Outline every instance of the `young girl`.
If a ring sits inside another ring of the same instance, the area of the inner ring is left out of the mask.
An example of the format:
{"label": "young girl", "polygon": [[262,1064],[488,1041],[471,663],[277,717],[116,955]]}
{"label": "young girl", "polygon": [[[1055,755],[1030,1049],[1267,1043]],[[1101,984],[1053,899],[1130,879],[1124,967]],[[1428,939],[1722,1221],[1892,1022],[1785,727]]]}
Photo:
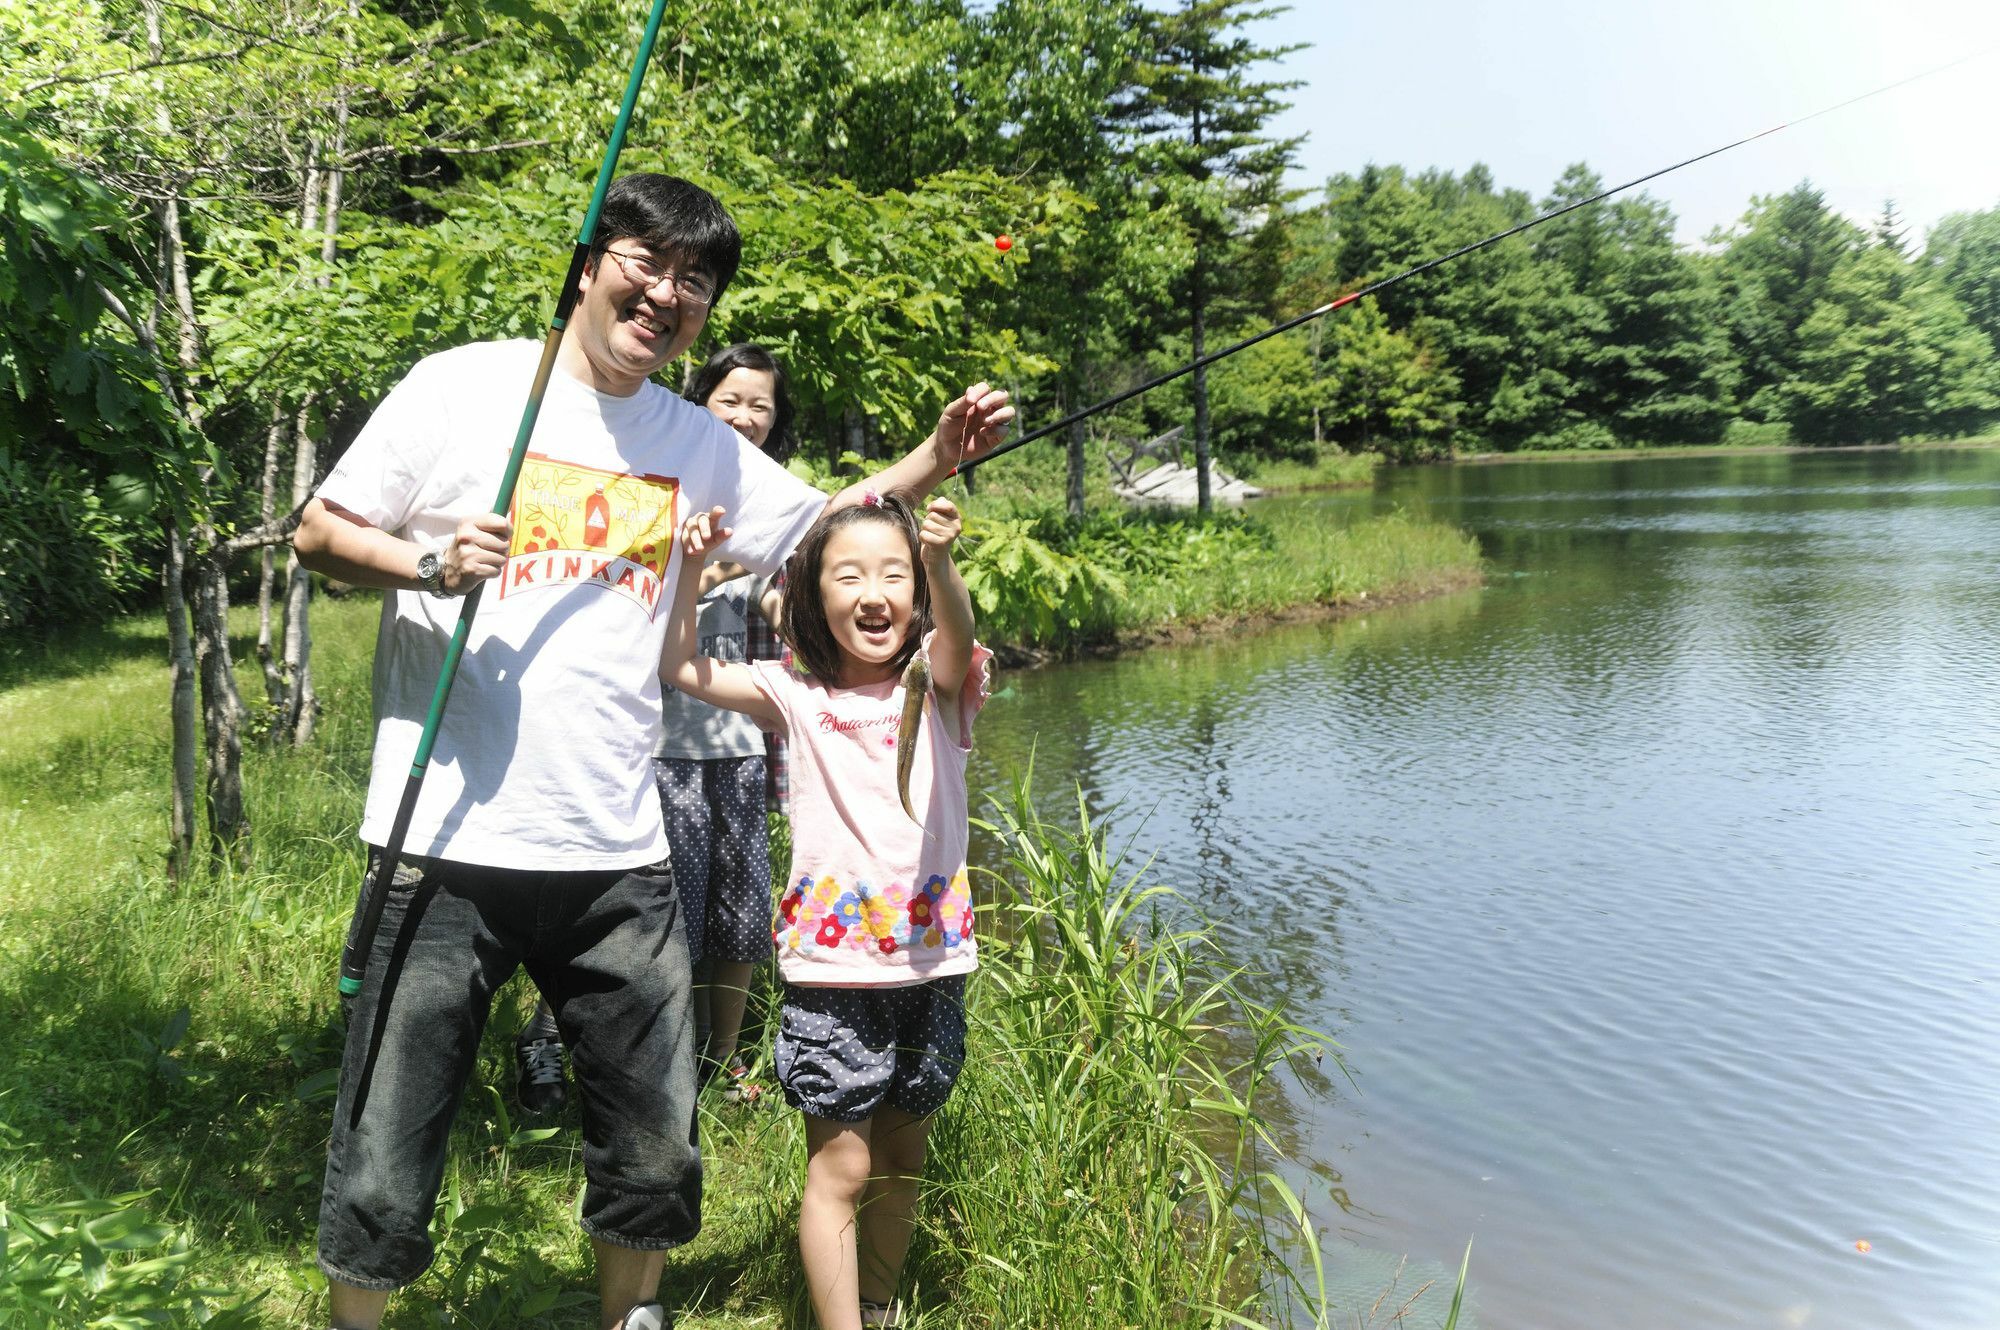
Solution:
{"label": "young girl", "polygon": [[[821,1330],[896,1325],[893,1298],[910,1237],[930,1118],[947,1098],[964,1057],[964,976],[975,967],[974,923],[966,875],[968,812],[965,772],[973,722],[986,697],[990,652],[974,642],[971,598],[950,554],[961,523],[952,503],[934,498],[921,522],[906,501],[870,495],[862,503],[829,511],[808,532],[789,564],[782,622],[803,674],[766,660],[744,664],[697,656],[694,579],[683,576],[668,628],[661,675],[669,685],[788,734],[792,747],[793,859],[774,928],[785,989],[775,1059],[785,1098],[807,1116],[808,1170],[800,1223],[800,1245],[811,1299]],[[930,684],[909,780],[911,819],[898,792],[897,741],[905,668],[918,653],[927,659]],[[682,528],[685,557],[703,558],[729,535],[721,509],[695,514]]]}

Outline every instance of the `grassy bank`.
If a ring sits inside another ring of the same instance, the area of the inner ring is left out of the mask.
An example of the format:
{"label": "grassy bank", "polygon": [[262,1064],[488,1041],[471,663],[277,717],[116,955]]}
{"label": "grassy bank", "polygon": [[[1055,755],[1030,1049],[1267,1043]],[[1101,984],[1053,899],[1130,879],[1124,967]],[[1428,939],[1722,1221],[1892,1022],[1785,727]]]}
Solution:
{"label": "grassy bank", "polygon": [[1361,487],[1370,484],[1383,461],[1381,454],[1329,451],[1309,461],[1246,459],[1237,475],[1271,492],[1304,491]]}
{"label": "grassy bank", "polygon": [[1578,449],[1528,449],[1511,452],[1461,454],[1449,460],[1458,463],[1498,464],[1513,461],[1591,461],[1694,457],[1715,455],[1798,454],[1836,452],[2000,448],[2000,434],[1970,438],[1911,440],[1885,444],[1818,445],[1748,441],[1596,450]]}
{"label": "grassy bank", "polygon": [[[308,751],[249,750],[245,766],[255,836],[247,863],[171,884],[163,878],[168,749],[161,633],[150,620],[126,621],[77,641],[16,649],[0,680],[0,991],[11,1054],[0,1067],[0,1324],[46,1327],[133,1325],[304,1326],[324,1319],[324,1294],[311,1254],[339,1034],[331,1025],[333,968],[361,866],[353,837],[365,770],[372,596],[319,606],[316,665],[326,717]],[[1315,1040],[1234,993],[1227,964],[1168,897],[1130,882],[1085,823],[1052,828],[1017,808],[1004,825],[1011,862],[984,866],[986,962],[975,988],[971,1067],[939,1126],[912,1280],[923,1326],[1216,1326],[1260,1319],[1283,1253],[1301,1270],[1312,1266],[1283,1194],[1258,1171],[1257,1105],[1273,1073]],[[570,1207],[582,1177],[574,1111],[549,1132],[511,1120],[511,1011],[497,1015],[456,1128],[434,1269],[391,1313],[391,1327],[575,1327],[586,1323],[595,1296]],[[696,1328],[806,1325],[792,1236],[803,1152],[796,1115],[778,1108],[747,1113],[712,1101],[702,1121],[710,1168],[705,1234],[669,1260],[668,1297]]]}
{"label": "grassy bank", "polygon": [[1337,523],[1315,508],[1253,503],[1244,510],[1209,514],[1153,511],[1096,515],[1078,525],[1048,509],[973,506],[961,561],[979,611],[981,637],[1028,655],[1073,656],[1263,620],[1422,596],[1477,583],[1481,573],[1476,542],[1454,528],[1399,513]]}

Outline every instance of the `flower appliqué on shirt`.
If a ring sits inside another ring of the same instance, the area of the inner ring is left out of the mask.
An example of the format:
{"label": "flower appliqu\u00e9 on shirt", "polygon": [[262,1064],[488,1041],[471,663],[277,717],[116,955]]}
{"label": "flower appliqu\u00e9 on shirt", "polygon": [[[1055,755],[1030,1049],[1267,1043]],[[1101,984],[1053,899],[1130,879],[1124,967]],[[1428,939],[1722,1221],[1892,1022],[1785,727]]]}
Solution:
{"label": "flower appliqu\u00e9 on shirt", "polygon": [[973,921],[969,884],[963,871],[948,878],[933,874],[918,888],[896,881],[880,887],[861,879],[848,886],[833,875],[801,875],[778,902],[772,937],[781,950],[801,955],[849,948],[857,960],[863,955],[894,956],[904,951],[933,952],[957,947],[972,935]]}

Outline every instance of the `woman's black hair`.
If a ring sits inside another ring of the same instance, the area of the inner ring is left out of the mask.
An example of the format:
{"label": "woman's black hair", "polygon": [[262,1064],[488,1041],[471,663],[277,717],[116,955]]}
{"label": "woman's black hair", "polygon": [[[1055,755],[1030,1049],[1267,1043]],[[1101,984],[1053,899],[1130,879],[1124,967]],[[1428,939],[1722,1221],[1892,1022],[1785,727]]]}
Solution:
{"label": "woman's black hair", "polygon": [[896,491],[868,502],[852,504],[824,512],[808,531],[786,565],[786,589],[781,606],[782,631],[802,668],[828,686],[842,686],[840,649],[828,623],[819,580],[825,547],[836,532],[860,522],[877,521],[896,527],[908,542],[914,586],[910,628],[891,664],[899,675],[933,626],[929,588],[921,557],[919,519],[911,499]]}
{"label": "woman's black hair", "polygon": [[762,451],[780,464],[788,461],[798,447],[793,428],[794,410],[788,391],[786,375],[780,362],[763,346],[739,342],[715,352],[695,373],[684,394],[686,400],[704,406],[722,381],[737,368],[770,373],[773,383],[774,420]]}
{"label": "woman's black hair", "polygon": [[669,263],[700,269],[714,279],[715,292],[709,308],[717,306],[741,263],[741,235],[727,211],[711,193],[682,178],[658,173],[635,173],[617,178],[607,191],[592,240],[592,271],[611,241],[630,236],[656,251]]}

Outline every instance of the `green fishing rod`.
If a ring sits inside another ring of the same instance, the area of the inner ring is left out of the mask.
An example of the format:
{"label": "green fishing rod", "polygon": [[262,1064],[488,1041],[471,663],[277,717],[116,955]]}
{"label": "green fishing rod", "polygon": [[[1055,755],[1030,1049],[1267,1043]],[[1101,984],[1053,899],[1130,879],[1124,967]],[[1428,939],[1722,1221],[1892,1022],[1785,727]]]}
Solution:
{"label": "green fishing rod", "polygon": [[[1283,321],[1024,434],[984,454],[957,464],[947,476],[958,476],[1028,444],[1054,434],[1163,385],[1287,331],[1326,316],[1357,301],[1554,220],[1710,158],[1991,54],[2000,47],[1986,47],[1942,64],[1877,87],[1793,120],[1766,128],[1536,216],[1348,292],[1324,304]],[[1012,247],[1011,237],[1000,237],[1009,243],[997,246],[1004,252]]]}
{"label": "green fishing rod", "polygon": [[[575,243],[492,512],[501,515],[508,511],[570,316],[579,297],[581,278],[588,263],[600,216],[664,16],[667,0],[654,0],[596,178],[592,195]],[[404,790],[388,835],[366,884],[359,925],[343,955],[339,992],[348,1001],[361,990],[391,882],[396,871],[456,675],[485,586],[482,579],[464,596],[455,630],[447,648]],[[385,974],[368,1041],[368,1051],[351,1106],[351,1122],[359,1123],[391,998],[395,972]]]}

